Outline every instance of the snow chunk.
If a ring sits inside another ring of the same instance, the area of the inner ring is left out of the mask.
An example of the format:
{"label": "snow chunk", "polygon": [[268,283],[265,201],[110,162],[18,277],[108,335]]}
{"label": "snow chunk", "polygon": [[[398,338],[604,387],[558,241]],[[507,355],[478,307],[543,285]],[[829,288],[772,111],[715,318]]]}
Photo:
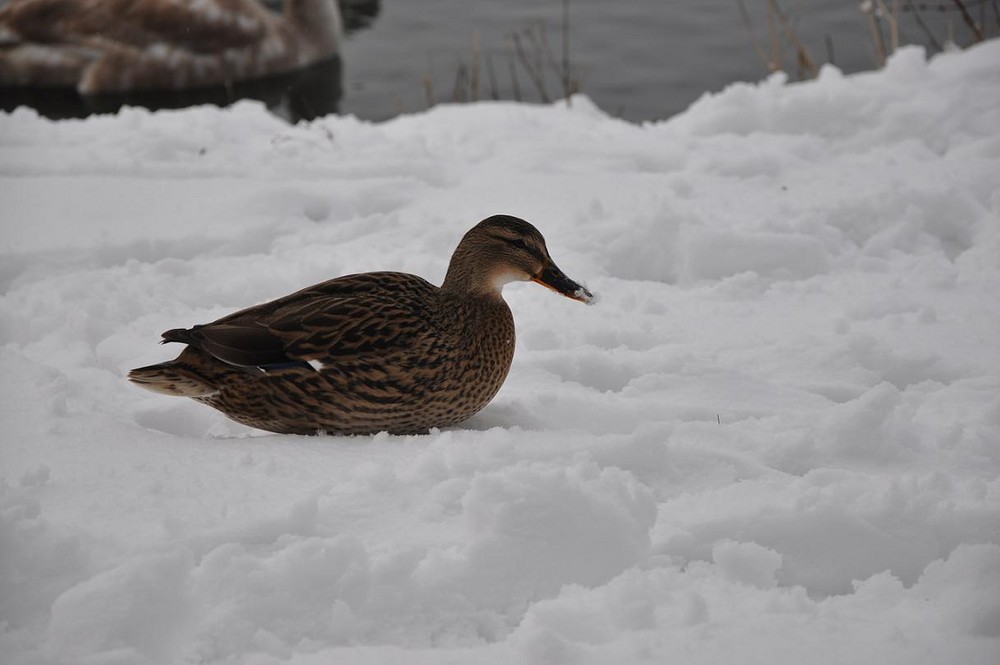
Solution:
{"label": "snow chunk", "polygon": [[800,235],[764,233],[743,233],[701,230],[692,232],[688,239],[686,255],[688,275],[694,279],[718,279],[746,272],[751,272],[788,279],[810,277],[828,270],[830,263],[822,242],[816,238]]}
{"label": "snow chunk", "polygon": [[[600,584],[639,561],[648,548],[648,532],[656,514],[652,494],[630,474],[613,468],[601,469],[592,464],[577,464],[564,469],[524,464],[475,478],[462,501],[469,541],[460,558],[465,568],[463,585],[468,596],[493,607],[505,607],[552,594],[567,583]],[[456,562],[443,560],[440,564],[449,568]],[[426,572],[438,567],[435,563]]]}
{"label": "snow chunk", "polygon": [[752,585],[762,589],[774,587],[776,583],[776,574],[782,564],[782,555],[774,550],[760,546],[756,543],[741,543],[730,540],[721,540],[712,547],[712,559],[721,569],[726,578],[736,582]]}
{"label": "snow chunk", "polygon": [[23,487],[36,486],[43,485],[49,481],[50,477],[50,469],[48,465],[41,463],[34,469],[23,474],[20,479],[19,484]]}
{"label": "snow chunk", "polygon": [[141,556],[131,559],[123,565],[89,579],[61,595],[52,606],[52,618],[49,634],[55,648],[65,659],[77,660],[88,654],[115,649],[127,644],[136,656],[155,661],[172,661],[180,657],[187,632],[194,617],[188,583],[192,562],[190,553],[180,552]]}

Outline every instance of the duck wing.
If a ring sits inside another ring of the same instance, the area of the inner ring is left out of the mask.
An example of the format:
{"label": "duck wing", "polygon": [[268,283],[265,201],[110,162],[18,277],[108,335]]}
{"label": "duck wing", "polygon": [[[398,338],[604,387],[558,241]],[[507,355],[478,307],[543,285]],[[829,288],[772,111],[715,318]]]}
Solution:
{"label": "duck wing", "polygon": [[386,272],[347,276],[324,282],[276,300],[240,311],[208,324],[163,333],[163,342],[182,342],[198,348],[228,364],[270,370],[297,366],[308,367],[311,359],[327,365],[343,358],[363,356],[372,362],[413,346],[435,326],[432,304],[438,289],[418,276]]}

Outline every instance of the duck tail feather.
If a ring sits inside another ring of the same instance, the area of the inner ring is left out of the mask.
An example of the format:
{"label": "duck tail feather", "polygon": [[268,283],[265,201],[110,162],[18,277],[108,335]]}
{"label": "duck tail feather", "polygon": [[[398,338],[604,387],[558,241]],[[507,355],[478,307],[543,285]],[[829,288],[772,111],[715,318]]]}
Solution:
{"label": "duck tail feather", "polygon": [[128,379],[137,385],[150,391],[166,395],[188,397],[204,397],[218,392],[217,388],[195,374],[188,368],[172,361],[162,363],[134,369],[129,372]]}
{"label": "duck tail feather", "polygon": [[172,329],[162,333],[160,343],[165,344],[171,342],[176,342],[188,344],[194,344],[196,340],[191,329]]}

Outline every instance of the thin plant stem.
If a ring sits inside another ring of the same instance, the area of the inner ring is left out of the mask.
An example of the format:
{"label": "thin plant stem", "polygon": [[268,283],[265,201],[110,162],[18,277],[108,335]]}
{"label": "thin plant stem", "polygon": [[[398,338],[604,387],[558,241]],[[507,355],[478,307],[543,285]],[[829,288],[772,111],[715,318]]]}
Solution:
{"label": "thin plant stem", "polygon": [[473,31],[473,50],[470,81],[470,95],[471,101],[478,101],[480,96],[480,79],[481,61],[480,36],[478,31]]}
{"label": "thin plant stem", "polygon": [[545,87],[544,79],[542,73],[537,71],[527,55],[519,34],[515,32],[511,34],[515,48],[515,52],[524,69],[535,86],[543,103],[547,103],[552,102]]}
{"label": "thin plant stem", "polygon": [[763,45],[758,38],[748,11],[745,4],[744,0],[737,0],[737,4],[739,9],[744,27],[752,42],[755,51],[764,65],[770,69],[770,61]]}
{"label": "thin plant stem", "polygon": [[869,19],[869,23],[876,52],[876,65],[879,69],[884,66],[887,58],[886,46],[880,23],[876,15],[875,2],[868,3],[868,5],[865,10]]}
{"label": "thin plant stem", "polygon": [[570,58],[570,27],[569,0],[563,0],[562,5],[562,24],[561,28],[562,40],[562,80],[564,97],[569,105],[572,92],[571,87]]}
{"label": "thin plant stem", "polygon": [[769,71],[778,71],[783,69],[782,63],[781,52],[777,28],[776,9],[774,0],[768,0],[767,6],[768,16],[768,27],[771,49],[771,54],[768,63]]}
{"label": "thin plant stem", "polygon": [[799,38],[794,26],[788,16],[780,6],[776,0],[771,0],[776,14],[788,40],[795,48],[800,68],[800,73],[804,73],[811,77],[815,77],[818,72],[818,68],[804,45]]}
{"label": "thin plant stem", "polygon": [[421,79],[421,83],[424,90],[426,102],[428,107],[433,107],[437,103],[433,87],[433,83],[430,77],[425,75]]}
{"label": "thin plant stem", "polygon": [[966,24],[972,32],[977,43],[983,41],[984,37],[982,30],[976,23],[966,7],[963,0],[952,0],[959,10]]}
{"label": "thin plant stem", "polygon": [[[542,24],[538,33],[540,41],[535,43],[536,52],[539,56],[543,56],[550,69],[553,71],[563,87],[563,97],[568,100],[573,91],[572,86],[572,80],[568,70],[566,70],[557,62],[550,45],[547,36],[547,31]],[[543,69],[539,63],[539,73],[544,76]]]}
{"label": "thin plant stem", "polygon": [[499,100],[499,94],[495,70],[492,55],[487,53],[486,58],[486,64],[490,90],[490,96],[492,100]]}
{"label": "thin plant stem", "polygon": [[918,9],[916,5],[910,0],[905,0],[906,6],[913,15],[916,23],[921,29],[934,49],[939,52],[943,50],[943,46],[930,29],[923,19],[922,13]]}
{"label": "thin plant stem", "polygon": [[456,74],[452,96],[452,101],[458,103],[463,103],[468,101],[467,91],[468,89],[468,70],[465,64],[461,63],[456,70]]}
{"label": "thin plant stem", "polygon": [[882,16],[884,16],[889,27],[890,47],[889,53],[894,53],[898,51],[899,47],[898,12],[898,1],[894,1],[894,9],[890,10],[883,0],[875,0]]}
{"label": "thin plant stem", "polygon": [[544,57],[545,59],[544,49],[539,45],[547,42],[545,26],[544,22],[539,22],[536,26],[534,32],[529,34],[534,45],[535,59],[535,65],[537,73],[544,83],[545,76],[544,69]]}
{"label": "thin plant stem", "polygon": [[511,81],[512,93],[515,101],[520,102],[522,99],[520,86],[512,44],[512,39],[508,39],[507,44],[507,60],[509,73]]}

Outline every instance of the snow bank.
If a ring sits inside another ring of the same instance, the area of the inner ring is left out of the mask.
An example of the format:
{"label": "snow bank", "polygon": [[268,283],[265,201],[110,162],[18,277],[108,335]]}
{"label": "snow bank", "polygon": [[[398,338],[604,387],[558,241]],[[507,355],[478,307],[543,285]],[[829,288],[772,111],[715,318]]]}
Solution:
{"label": "snow bank", "polygon": [[[1000,653],[1000,208],[1000,42],[925,61],[920,51],[904,50],[882,72],[845,77],[830,67],[813,83],[789,85],[779,76],[705,97],[669,122],[637,126],[609,119],[582,96],[570,108],[489,104],[443,108],[377,125],[339,116],[289,128],[253,104],[51,122],[24,110],[0,117],[2,461],[0,487],[0,659],[5,663],[746,663],[995,663]],[[541,228],[559,265],[603,296],[591,309],[525,284],[506,288],[520,332],[512,375],[493,404],[462,427],[418,437],[305,438],[254,433],[197,404],[138,391],[123,380],[126,369],[170,356],[155,340],[167,328],[198,323],[341,273],[400,268],[440,282],[451,250],[468,226],[496,211],[524,216]]]}

